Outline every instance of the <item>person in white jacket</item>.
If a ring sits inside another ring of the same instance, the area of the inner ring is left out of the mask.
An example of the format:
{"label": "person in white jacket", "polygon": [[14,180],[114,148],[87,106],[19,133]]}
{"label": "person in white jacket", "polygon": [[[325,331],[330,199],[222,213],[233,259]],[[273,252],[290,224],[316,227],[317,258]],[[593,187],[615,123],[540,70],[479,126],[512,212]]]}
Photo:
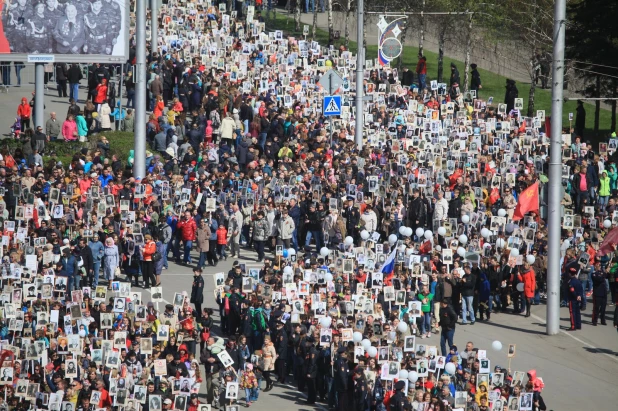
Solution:
{"label": "person in white jacket", "polygon": [[283,207],[281,211],[281,216],[279,222],[279,232],[280,238],[284,246],[284,249],[289,249],[292,245],[292,239],[293,233],[295,229],[295,224],[293,218],[289,216],[287,207]]}
{"label": "person in white jacket", "polygon": [[229,112],[227,112],[225,117],[222,121],[220,128],[221,138],[226,139],[234,139],[234,132],[236,127],[236,123]]}
{"label": "person in white jacket", "polygon": [[99,107],[98,112],[98,116],[100,124],[101,131],[111,131],[111,121],[110,117],[111,109],[106,100]]}
{"label": "person in white jacket", "polygon": [[373,209],[372,204],[367,204],[365,209],[363,213],[360,218],[365,230],[371,233],[375,231],[377,227],[377,216]]}
{"label": "person in white jacket", "polygon": [[443,191],[439,190],[438,193],[438,200],[434,199],[435,202],[434,207],[434,220],[443,221],[447,218],[448,214],[448,201],[444,197]]}

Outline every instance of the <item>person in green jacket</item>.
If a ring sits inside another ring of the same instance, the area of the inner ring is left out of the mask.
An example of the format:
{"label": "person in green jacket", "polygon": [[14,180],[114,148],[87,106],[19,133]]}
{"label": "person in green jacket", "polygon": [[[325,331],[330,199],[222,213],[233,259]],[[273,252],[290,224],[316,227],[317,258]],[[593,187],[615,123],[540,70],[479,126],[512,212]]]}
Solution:
{"label": "person in green jacket", "polygon": [[83,112],[79,111],[81,112],[75,118],[77,126],[78,131],[79,141],[83,142],[87,140],[86,139],[88,134],[88,127]]}
{"label": "person in green jacket", "polygon": [[610,164],[608,172],[608,176],[610,179],[610,187],[611,193],[615,192],[617,190],[618,186],[618,174],[616,170],[616,165],[614,164]]}
{"label": "person in green jacket", "polygon": [[601,175],[599,179],[599,186],[598,191],[599,195],[598,202],[599,212],[604,213],[607,205],[609,197],[611,193],[610,186],[610,179],[606,170],[604,170]]}
{"label": "person in green jacket", "polygon": [[428,285],[424,285],[421,293],[417,297],[421,304],[421,310],[422,314],[421,321],[421,338],[431,337],[431,312],[432,302],[434,295],[430,293]]}

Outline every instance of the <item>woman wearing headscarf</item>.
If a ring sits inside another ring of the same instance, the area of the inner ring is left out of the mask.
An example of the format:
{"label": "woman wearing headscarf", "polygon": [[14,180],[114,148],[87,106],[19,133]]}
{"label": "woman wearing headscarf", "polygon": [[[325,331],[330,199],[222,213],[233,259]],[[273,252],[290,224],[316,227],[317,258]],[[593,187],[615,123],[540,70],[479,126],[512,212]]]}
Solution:
{"label": "woman wearing headscarf", "polygon": [[104,269],[105,277],[108,281],[108,289],[111,289],[111,283],[114,279],[116,270],[119,266],[120,261],[120,257],[117,245],[116,246],[112,237],[108,237],[105,241],[104,256]]}

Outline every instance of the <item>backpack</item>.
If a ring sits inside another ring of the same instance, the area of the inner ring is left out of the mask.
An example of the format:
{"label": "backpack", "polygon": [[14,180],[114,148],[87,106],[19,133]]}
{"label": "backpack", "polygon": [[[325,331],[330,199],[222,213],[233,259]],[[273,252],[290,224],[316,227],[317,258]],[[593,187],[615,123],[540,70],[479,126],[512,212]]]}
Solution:
{"label": "backpack", "polygon": [[152,222],[149,226],[150,233],[154,238],[155,236],[158,240],[162,240],[161,235],[161,228],[153,223]]}

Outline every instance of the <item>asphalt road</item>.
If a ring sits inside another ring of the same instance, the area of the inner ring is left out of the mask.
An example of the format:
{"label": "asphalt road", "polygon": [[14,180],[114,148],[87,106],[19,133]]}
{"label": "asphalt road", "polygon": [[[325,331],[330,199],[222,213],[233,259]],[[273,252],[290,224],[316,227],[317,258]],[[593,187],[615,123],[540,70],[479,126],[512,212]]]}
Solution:
{"label": "asphalt road", "polygon": [[[552,337],[545,335],[545,305],[533,306],[531,318],[509,314],[493,314],[490,322],[478,322],[474,325],[457,325],[454,342],[462,351],[468,341],[474,342],[475,346],[486,350],[491,363],[491,369],[497,365],[508,367],[513,371],[527,371],[534,368],[545,383],[543,395],[549,410],[568,410],[591,409],[607,410],[615,408],[615,373],[618,368],[618,336],[613,324],[613,307],[608,307],[607,326],[590,326],[591,307],[590,303],[587,310],[582,313],[583,329],[575,333],[564,331],[569,325],[568,309],[561,308],[561,333]],[[260,398],[251,408],[267,410],[291,405],[299,409],[316,409],[304,405],[304,396],[291,386],[276,386],[269,393],[260,393]],[[162,279],[164,299],[171,302],[175,292],[190,291],[192,280],[192,267],[184,267],[171,264],[169,270],[163,272]],[[228,261],[220,261],[217,267],[208,267],[204,270],[205,284],[205,307],[213,308],[218,320],[218,308],[214,296],[214,274],[220,272],[227,273],[231,269],[234,259],[228,257]],[[238,260],[249,268],[260,268],[255,252],[242,249],[241,255],[248,257]],[[509,344],[516,344],[516,356],[509,361],[506,351]],[[439,335],[434,335],[422,343],[439,346]],[[491,347],[494,340],[502,341],[503,348],[501,352],[494,352]],[[244,405],[244,397],[239,402]]]}

